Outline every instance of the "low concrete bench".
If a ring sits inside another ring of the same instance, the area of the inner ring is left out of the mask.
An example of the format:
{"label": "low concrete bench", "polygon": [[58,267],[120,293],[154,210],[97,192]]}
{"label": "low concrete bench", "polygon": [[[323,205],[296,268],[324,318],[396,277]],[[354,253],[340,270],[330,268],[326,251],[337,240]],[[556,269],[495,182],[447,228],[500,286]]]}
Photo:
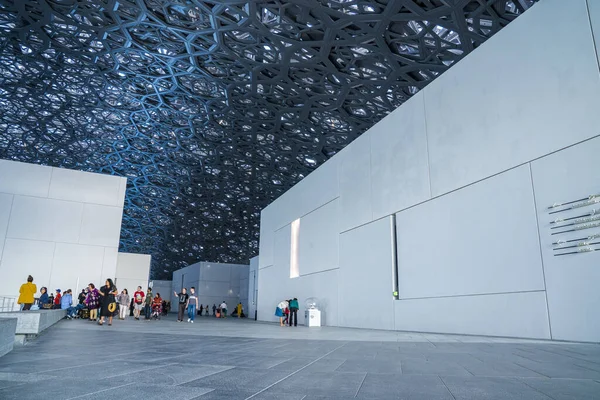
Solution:
{"label": "low concrete bench", "polygon": [[15,336],[17,324],[17,318],[0,318],[0,357],[8,353],[13,350],[15,340]]}
{"label": "low concrete bench", "polygon": [[0,312],[0,319],[3,318],[17,319],[16,330],[14,336],[14,342],[18,344],[25,344],[27,339],[38,335],[45,330],[55,324],[66,316],[67,312],[66,310],[40,310],[36,311],[14,312]]}

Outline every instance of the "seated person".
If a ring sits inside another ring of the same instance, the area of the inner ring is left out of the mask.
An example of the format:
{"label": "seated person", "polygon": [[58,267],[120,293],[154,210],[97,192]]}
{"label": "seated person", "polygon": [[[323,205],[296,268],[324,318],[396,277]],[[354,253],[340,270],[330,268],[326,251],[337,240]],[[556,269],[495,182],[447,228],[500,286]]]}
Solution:
{"label": "seated person", "polygon": [[56,289],[56,296],[54,296],[54,304],[53,309],[61,309],[61,289]]}
{"label": "seated person", "polygon": [[46,287],[42,287],[40,290],[40,294],[41,293],[39,300],[38,298],[38,305],[40,309],[44,309],[44,305],[50,304],[49,299],[49,298]]}
{"label": "seated person", "polygon": [[64,294],[61,299],[61,309],[63,309],[67,310],[67,319],[71,319],[75,317],[77,314],[78,309],[77,308],[72,306],[72,294],[71,289],[68,289]]}

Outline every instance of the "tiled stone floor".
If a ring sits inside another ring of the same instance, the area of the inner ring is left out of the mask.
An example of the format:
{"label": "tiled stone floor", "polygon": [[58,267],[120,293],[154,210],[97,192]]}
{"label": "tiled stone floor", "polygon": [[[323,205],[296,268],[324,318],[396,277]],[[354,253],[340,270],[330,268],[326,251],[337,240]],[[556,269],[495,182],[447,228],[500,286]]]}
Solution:
{"label": "tiled stone floor", "polygon": [[514,399],[533,400],[600,399],[600,349],[598,345],[374,331],[333,328],[293,328],[229,319],[198,318],[196,324],[178,323],[169,317],[160,321],[116,321],[112,327],[100,326],[84,321],[62,321],[36,340],[0,358],[0,399],[163,399],[168,400],[191,399],[274,399],[297,400],[324,399],[409,399],[422,400]]}

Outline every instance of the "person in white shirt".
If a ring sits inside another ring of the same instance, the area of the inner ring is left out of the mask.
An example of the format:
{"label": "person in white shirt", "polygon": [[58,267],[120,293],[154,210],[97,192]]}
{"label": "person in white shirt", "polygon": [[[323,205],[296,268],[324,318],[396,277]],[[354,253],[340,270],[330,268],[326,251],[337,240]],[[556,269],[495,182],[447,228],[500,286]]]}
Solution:
{"label": "person in white shirt", "polygon": [[223,301],[220,306],[221,310],[221,316],[222,318],[226,318],[227,312],[227,305],[225,301]]}
{"label": "person in white shirt", "polygon": [[275,314],[280,320],[280,326],[284,326],[283,320],[284,316],[284,312],[285,310],[288,306],[288,302],[285,300],[278,304],[276,309]]}

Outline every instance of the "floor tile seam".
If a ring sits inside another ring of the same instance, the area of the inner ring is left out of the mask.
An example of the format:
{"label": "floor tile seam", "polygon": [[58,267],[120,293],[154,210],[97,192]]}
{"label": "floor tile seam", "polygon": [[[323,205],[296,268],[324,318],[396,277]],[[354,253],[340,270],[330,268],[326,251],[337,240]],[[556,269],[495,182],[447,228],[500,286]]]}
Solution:
{"label": "floor tile seam", "polygon": [[[195,381],[199,379],[204,379],[220,373],[228,371],[237,368],[235,367],[228,366],[226,368],[216,372],[211,373],[207,375],[200,377],[201,378],[196,377],[193,379],[186,381],[173,385],[174,386],[181,386],[188,383]],[[211,388],[206,388],[209,389]],[[209,393],[211,392],[206,392]]]}
{"label": "floor tile seam", "polygon": [[80,395],[66,399],[67,400],[72,400],[89,396],[101,393],[112,390],[117,389],[124,387],[129,386],[134,384],[134,382],[130,382],[132,383],[128,383],[114,387],[112,387],[104,389],[94,392],[88,393],[81,395]]}
{"label": "floor tile seam", "polygon": [[438,377],[450,395],[454,400],[456,400],[456,398],[447,385],[441,376],[438,375]]}
{"label": "floor tile seam", "polygon": [[326,357],[328,355],[340,349],[345,346],[348,342],[344,343],[340,346],[323,355],[307,365],[291,373],[272,384],[252,395],[246,398],[245,400],[249,400],[253,398],[278,384],[305,369],[322,359]]}
{"label": "floor tile seam", "polygon": [[124,373],[114,375],[110,375],[99,379],[100,380],[108,379],[112,379],[117,377],[121,377],[138,373],[143,372],[151,371],[152,370],[166,367],[177,364],[175,363],[167,363],[169,364],[164,364],[159,366],[155,366],[147,368],[141,369],[132,370]]}
{"label": "floor tile seam", "polygon": [[354,396],[352,397],[356,398],[358,395],[366,379],[368,373],[365,373],[363,378],[362,379],[360,384]]}
{"label": "floor tile seam", "polygon": [[536,388],[532,386],[521,380],[522,383],[528,387],[545,396],[553,400],[558,400],[548,394],[543,392]]}

